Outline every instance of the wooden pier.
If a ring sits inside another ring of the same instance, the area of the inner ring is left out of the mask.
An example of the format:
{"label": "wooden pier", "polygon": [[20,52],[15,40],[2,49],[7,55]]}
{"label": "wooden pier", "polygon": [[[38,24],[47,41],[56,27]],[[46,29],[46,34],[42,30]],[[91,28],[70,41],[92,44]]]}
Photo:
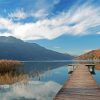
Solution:
{"label": "wooden pier", "polygon": [[81,64],[77,64],[73,66],[76,66],[75,70],[73,72],[70,76],[68,80],[66,81],[64,85],[61,89],[57,94],[55,98],[53,99],[56,100],[100,100],[100,89],[96,82],[93,78],[89,71],[88,67],[85,66],[87,65]]}

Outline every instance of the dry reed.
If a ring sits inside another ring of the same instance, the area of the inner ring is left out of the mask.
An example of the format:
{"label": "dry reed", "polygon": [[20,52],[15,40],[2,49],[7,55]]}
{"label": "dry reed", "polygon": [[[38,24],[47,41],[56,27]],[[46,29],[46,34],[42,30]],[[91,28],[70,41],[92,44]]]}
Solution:
{"label": "dry reed", "polygon": [[28,79],[28,75],[27,75],[24,73],[19,73],[18,70],[19,66],[22,66],[22,63],[18,61],[14,60],[0,60],[0,85],[7,84],[12,84],[16,82],[23,81],[24,82]]}

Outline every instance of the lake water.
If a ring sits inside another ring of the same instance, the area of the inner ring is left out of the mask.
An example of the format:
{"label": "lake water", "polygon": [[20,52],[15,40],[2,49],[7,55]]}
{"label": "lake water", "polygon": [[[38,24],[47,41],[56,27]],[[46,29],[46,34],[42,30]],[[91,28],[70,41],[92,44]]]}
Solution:
{"label": "lake water", "polygon": [[[49,62],[23,62],[23,66],[19,69],[19,72],[24,74],[26,75],[26,79],[25,82],[17,82],[10,85],[6,84],[4,85],[0,85],[0,100],[53,100],[53,98],[63,85],[66,80],[68,80],[68,78],[70,74],[67,73],[73,69],[70,67],[68,67],[68,64],[75,63],[77,62],[59,61],[61,62],[55,61],[51,62],[47,61]],[[95,74],[93,76],[94,78],[100,86],[100,73],[99,68],[100,70],[100,64],[98,63],[94,63],[98,65],[97,66],[95,69]]]}

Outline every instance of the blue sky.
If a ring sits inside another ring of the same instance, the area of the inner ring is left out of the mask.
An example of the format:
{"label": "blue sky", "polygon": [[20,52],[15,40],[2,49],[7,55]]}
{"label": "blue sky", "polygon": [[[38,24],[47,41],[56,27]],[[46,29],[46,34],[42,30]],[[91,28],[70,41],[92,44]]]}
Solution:
{"label": "blue sky", "polygon": [[83,36],[62,36],[57,38],[53,40],[38,40],[32,41],[48,48],[59,52],[73,54],[73,55],[77,55],[82,54],[91,50],[98,49],[100,47],[99,44],[100,40],[100,36],[98,35],[87,35]]}
{"label": "blue sky", "polygon": [[67,52],[75,55],[83,53],[93,49],[97,49],[100,48],[99,44],[100,38],[100,9],[99,4],[100,6],[100,0],[0,0],[0,36],[13,36],[17,38],[19,38],[25,41],[27,41],[31,40],[31,42],[35,42],[43,46],[56,51],[60,52],[67,53]]}

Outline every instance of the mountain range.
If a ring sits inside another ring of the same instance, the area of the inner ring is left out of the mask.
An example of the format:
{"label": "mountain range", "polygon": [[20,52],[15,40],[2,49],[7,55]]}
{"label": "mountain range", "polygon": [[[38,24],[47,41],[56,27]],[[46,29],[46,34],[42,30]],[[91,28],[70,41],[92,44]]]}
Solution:
{"label": "mountain range", "polygon": [[6,36],[1,36],[0,39],[0,59],[5,59],[20,60],[36,60],[34,61],[39,60],[69,60],[73,59],[73,56],[69,55],[70,54],[66,54],[58,53],[58,52],[47,49],[35,43],[24,42],[24,41],[11,36],[5,37]]}

